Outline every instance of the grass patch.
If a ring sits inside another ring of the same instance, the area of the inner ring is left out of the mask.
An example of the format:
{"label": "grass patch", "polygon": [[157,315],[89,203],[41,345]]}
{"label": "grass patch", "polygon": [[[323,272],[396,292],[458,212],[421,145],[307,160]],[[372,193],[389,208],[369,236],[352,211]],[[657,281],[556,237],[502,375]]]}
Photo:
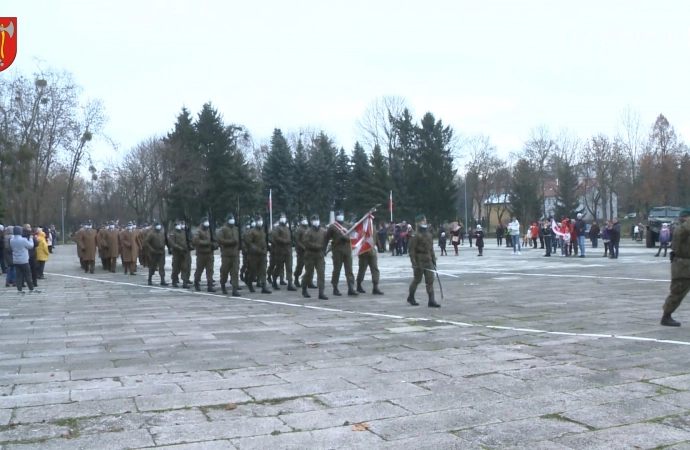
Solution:
{"label": "grass patch", "polygon": [[461,378],[468,378],[468,379],[472,378],[476,378],[484,376],[499,374],[499,372],[497,371],[493,371],[491,372],[481,373],[468,375]]}
{"label": "grass patch", "polygon": [[670,414],[672,415],[668,415],[655,418],[644,421],[641,422],[645,423],[661,423],[663,420],[676,418],[680,416],[682,414]]}
{"label": "grass patch", "polygon": [[548,414],[540,416],[540,418],[547,419],[552,419],[561,421],[568,422],[582,426],[586,428],[590,431],[592,431],[596,430],[596,428],[577,421],[568,418],[561,415],[561,413],[551,413],[553,414]]}

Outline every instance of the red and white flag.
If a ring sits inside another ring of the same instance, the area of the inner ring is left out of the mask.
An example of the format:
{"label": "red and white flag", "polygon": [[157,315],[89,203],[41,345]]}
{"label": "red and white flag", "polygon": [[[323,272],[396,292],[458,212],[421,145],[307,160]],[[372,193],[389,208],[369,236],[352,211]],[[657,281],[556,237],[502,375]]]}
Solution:
{"label": "red and white flag", "polygon": [[374,217],[371,213],[367,213],[364,217],[351,228],[349,233],[351,241],[352,251],[352,256],[357,256],[373,249],[375,244],[374,241],[374,225],[373,221]]}
{"label": "red and white flag", "polygon": [[393,203],[392,191],[391,189],[389,196],[389,211],[392,215]]}
{"label": "red and white flag", "polygon": [[564,237],[568,232],[569,234],[569,230],[563,228],[562,224],[558,224],[552,217],[551,227],[554,234],[560,237]]}

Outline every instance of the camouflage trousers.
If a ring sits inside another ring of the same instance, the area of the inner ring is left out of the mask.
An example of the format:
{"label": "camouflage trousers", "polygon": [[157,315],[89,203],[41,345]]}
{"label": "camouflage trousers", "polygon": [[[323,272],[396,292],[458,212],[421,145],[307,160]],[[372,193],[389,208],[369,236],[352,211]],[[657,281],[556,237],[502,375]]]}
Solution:
{"label": "camouflage trousers", "polygon": [[670,291],[665,301],[663,308],[664,313],[672,314],[679,307],[683,300],[690,290],[690,278],[675,278],[671,280]]}

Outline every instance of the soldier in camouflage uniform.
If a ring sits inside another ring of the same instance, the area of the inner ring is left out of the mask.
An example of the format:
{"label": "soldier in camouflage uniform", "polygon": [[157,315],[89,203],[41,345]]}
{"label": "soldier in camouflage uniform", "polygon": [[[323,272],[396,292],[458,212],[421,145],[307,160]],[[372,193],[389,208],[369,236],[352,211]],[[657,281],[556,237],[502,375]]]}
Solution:
{"label": "soldier in camouflage uniform", "polygon": [[328,245],[327,234],[320,226],[319,215],[312,215],[311,220],[311,226],[304,234],[302,240],[305,251],[304,257],[305,267],[305,273],[302,279],[302,294],[306,299],[311,297],[307,290],[309,282],[313,279],[314,269],[317,272],[318,298],[322,300],[329,300],[324,292],[325,288],[325,253]]}
{"label": "soldier in camouflage uniform", "polygon": [[350,236],[344,234],[343,230],[349,230],[352,225],[348,223],[344,222],[344,216],[342,211],[336,211],[336,221],[338,225],[332,224],[328,227],[327,234],[327,239],[331,242],[331,246],[333,265],[333,270],[331,282],[333,289],[333,295],[340,296],[341,294],[337,287],[341,269],[344,265],[348,289],[348,296],[354,296],[358,295],[354,288],[355,279],[353,274],[352,263],[352,249]]}
{"label": "soldier in camouflage uniform", "polygon": [[157,268],[158,269],[161,281],[160,282],[160,286],[167,286],[168,285],[165,279],[165,272],[164,268],[165,262],[165,249],[166,251],[165,235],[160,224],[156,221],[154,221],[153,230],[147,234],[145,243],[148,250],[149,263],[148,268],[148,285],[152,285],[152,278]]}
{"label": "soldier in camouflage uniform", "polygon": [[680,225],[675,228],[672,239],[670,259],[671,259],[671,279],[670,292],[667,297],[663,306],[663,314],[660,325],[678,327],[682,324],[672,318],[672,314],[680,305],[684,298],[690,290],[690,209],[686,208],[681,211],[679,217],[680,221]]}
{"label": "soldier in camouflage uniform", "polygon": [[433,285],[436,266],[436,259],[433,246],[433,241],[431,233],[427,229],[427,221],[423,214],[416,217],[417,227],[417,231],[411,235],[408,234],[409,243],[408,250],[413,269],[414,277],[409,289],[408,303],[416,307],[419,304],[414,297],[417,287],[420,283],[423,276],[425,281],[427,294],[429,299],[428,306],[437,308],[441,305],[435,302]]}
{"label": "soldier in camouflage uniform", "polygon": [[295,231],[295,239],[296,265],[294,274],[294,285],[299,288],[301,286],[299,278],[304,268],[304,248],[302,240],[304,233],[308,230],[309,226],[308,220],[303,214],[300,218],[300,222],[298,226]]}
{"label": "soldier in camouflage uniform", "polygon": [[182,275],[183,289],[189,289],[190,279],[191,263],[190,244],[188,240],[186,229],[186,225],[184,221],[177,220],[174,231],[169,235],[169,242],[172,248],[173,257],[172,260],[172,286],[177,288],[179,285],[179,276]]}
{"label": "soldier in camouflage uniform", "polygon": [[272,292],[266,285],[267,244],[266,237],[263,227],[263,220],[260,216],[255,219],[255,227],[248,231],[243,238],[243,242],[247,249],[248,259],[248,271],[245,280],[250,292],[254,292],[253,281],[258,277],[262,289],[261,293],[269,294]]}
{"label": "soldier in camouflage uniform", "polygon": [[292,236],[289,228],[287,225],[287,217],[285,213],[281,213],[278,225],[273,231],[272,238],[272,253],[275,266],[273,274],[273,287],[276,291],[280,289],[277,282],[278,277],[283,273],[283,267],[288,277],[288,291],[297,291],[293,285],[291,276],[292,270]]}
{"label": "soldier in camouflage uniform", "polygon": [[207,292],[215,292],[213,285],[214,257],[215,246],[211,238],[210,223],[207,216],[202,216],[199,227],[193,237],[193,244],[196,251],[196,268],[194,276],[194,285],[196,292],[200,291],[200,282],[202,273],[206,271],[207,287]]}
{"label": "soldier in camouflage uniform", "polygon": [[[241,244],[242,264],[240,270],[240,279],[243,283],[247,281],[245,279],[248,267],[248,258],[246,250],[246,246]],[[243,241],[243,237],[247,232],[253,228],[252,222],[247,222],[245,229],[241,236],[242,243]]]}
{"label": "soldier in camouflage uniform", "polygon": [[232,289],[232,296],[239,297],[239,257],[240,253],[239,246],[240,241],[239,230],[235,225],[235,219],[233,214],[228,214],[225,218],[225,224],[217,233],[217,241],[221,250],[221,259],[220,280],[222,293],[227,295],[226,283],[230,274]]}
{"label": "soldier in camouflage uniform", "polygon": [[359,267],[357,277],[357,292],[362,293],[366,293],[362,286],[363,281],[366,273],[367,268],[370,268],[372,277],[373,287],[372,293],[375,295],[383,295],[383,292],[378,289],[380,277],[377,260],[377,250],[375,246],[365,252],[359,254],[358,259],[358,265]]}

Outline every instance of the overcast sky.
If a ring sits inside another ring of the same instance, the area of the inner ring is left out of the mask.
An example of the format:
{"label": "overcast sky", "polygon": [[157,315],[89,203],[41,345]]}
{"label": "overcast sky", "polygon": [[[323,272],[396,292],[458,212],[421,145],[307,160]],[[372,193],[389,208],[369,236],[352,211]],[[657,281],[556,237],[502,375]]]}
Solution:
{"label": "overcast sky", "polygon": [[[662,112],[683,136],[690,136],[690,1],[587,1],[571,2],[495,0],[485,2],[416,0],[282,1],[163,1],[3,0],[0,14],[18,17],[18,57],[12,68],[0,74],[7,77],[18,71],[29,74],[40,64],[70,70],[87,95],[103,99],[110,119],[105,132],[125,149],[151,135],[169,132],[183,104],[195,113],[210,99],[228,121],[245,125],[257,140],[269,137],[274,127],[288,130],[309,126],[323,129],[349,151],[357,138],[355,123],[372,100],[383,95],[405,96],[418,119],[428,110],[463,134],[487,133],[503,154],[519,149],[533,127],[543,124],[556,131],[566,126],[583,138],[602,132],[613,136],[620,121],[620,113],[628,104],[650,124]],[[97,159],[111,157],[109,147],[98,145]]]}

